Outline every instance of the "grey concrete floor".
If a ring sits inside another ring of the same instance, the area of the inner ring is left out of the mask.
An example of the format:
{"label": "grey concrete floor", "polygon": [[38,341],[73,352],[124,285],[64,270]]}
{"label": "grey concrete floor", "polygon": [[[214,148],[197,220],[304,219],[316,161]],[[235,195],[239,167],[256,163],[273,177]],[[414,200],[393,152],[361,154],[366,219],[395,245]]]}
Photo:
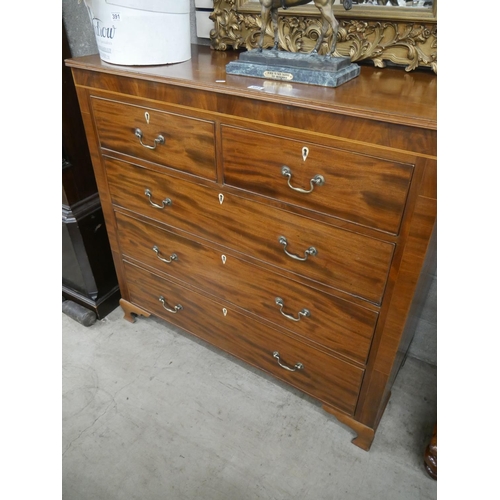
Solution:
{"label": "grey concrete floor", "polygon": [[66,315],[62,315],[63,363],[63,433],[62,482],[63,500],[195,500],[253,500],[257,499],[346,500],[424,500],[437,498],[437,482],[428,477],[423,466],[423,454],[436,418],[436,367],[409,357],[399,374],[370,452],[366,452],[349,443],[355,434],[326,412],[312,399],[198,340],[153,318],[138,318],[134,324],[126,322],[119,307],[103,320],[86,328]]}

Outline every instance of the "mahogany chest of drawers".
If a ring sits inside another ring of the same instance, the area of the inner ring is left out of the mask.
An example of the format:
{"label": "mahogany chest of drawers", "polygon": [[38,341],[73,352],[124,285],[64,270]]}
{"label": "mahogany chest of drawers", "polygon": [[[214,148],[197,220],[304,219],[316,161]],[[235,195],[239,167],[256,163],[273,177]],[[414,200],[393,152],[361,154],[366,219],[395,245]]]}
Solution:
{"label": "mahogany chest of drawers", "polygon": [[429,249],[434,245],[436,207],[436,77],[432,74],[363,67],[359,77],[335,89],[227,75],[224,66],[238,54],[194,46],[192,60],[177,65],[149,67],[120,67],[101,62],[97,55],[67,61],[73,72],[118,277],[126,320],[153,314],[296,387],[320,401],[325,409],[356,432],[355,444],[368,450],[390,394],[390,388],[409,344],[419,282]]}

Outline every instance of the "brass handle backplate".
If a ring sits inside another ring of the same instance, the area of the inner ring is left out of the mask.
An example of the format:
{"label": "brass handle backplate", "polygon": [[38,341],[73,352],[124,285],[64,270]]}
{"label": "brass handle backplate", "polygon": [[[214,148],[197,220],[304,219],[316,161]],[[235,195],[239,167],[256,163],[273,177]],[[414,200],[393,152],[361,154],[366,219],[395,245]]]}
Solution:
{"label": "brass handle backplate", "polygon": [[311,315],[309,310],[305,308],[298,312],[298,317],[296,318],[292,315],[288,314],[283,311],[284,303],[283,299],[279,297],[276,297],[275,302],[280,308],[280,313],[285,317],[290,320],[297,322],[301,320],[301,316],[308,317]]}
{"label": "brass handle backplate", "polygon": [[166,263],[170,263],[178,259],[177,255],[174,253],[171,255],[169,259],[164,259],[166,258],[161,257],[159,248],[155,245],[152,249],[156,254],[158,259]]}
{"label": "brass handle backplate", "polygon": [[280,366],[288,371],[294,372],[299,370],[303,370],[304,369],[304,365],[302,363],[298,362],[295,364],[293,368],[291,368],[287,366],[280,361],[280,355],[278,351],[273,351],[273,357],[278,360],[277,361]]}
{"label": "brass handle backplate", "polygon": [[320,186],[324,185],[325,181],[324,177],[321,175],[315,175],[310,181],[310,189],[306,190],[302,188],[291,186],[291,180],[292,174],[291,169],[287,166],[283,166],[281,172],[283,176],[287,177],[287,182],[289,187],[293,190],[300,193],[307,194],[312,193],[315,187],[316,186]]}
{"label": "brass handle backplate", "polygon": [[152,194],[150,190],[151,189],[145,189],[145,194],[148,198],[151,205],[156,208],[163,209],[167,206],[171,206],[172,202],[170,198],[165,198],[161,203],[161,205],[154,203],[151,198],[152,198]]}
{"label": "brass handle backplate", "polygon": [[160,296],[158,300],[162,303],[164,309],[169,312],[173,314],[175,314],[179,311],[183,309],[183,306],[180,304],[176,305],[173,310],[165,305],[165,298],[162,296]]}
{"label": "brass handle backplate", "polygon": [[304,257],[300,257],[287,251],[287,247],[288,243],[287,239],[283,236],[280,236],[278,240],[280,244],[284,246],[284,251],[286,255],[296,260],[301,261],[305,261],[308,259],[309,255],[316,256],[318,252],[317,252],[316,248],[312,246],[305,250],[305,255]]}
{"label": "brass handle backplate", "polygon": [[135,136],[139,138],[140,144],[144,147],[151,150],[155,150],[158,144],[163,144],[165,143],[165,139],[162,135],[158,135],[154,140],[154,145],[152,146],[143,143],[142,138],[143,138],[143,134],[141,130],[142,129],[136,128],[134,132]]}

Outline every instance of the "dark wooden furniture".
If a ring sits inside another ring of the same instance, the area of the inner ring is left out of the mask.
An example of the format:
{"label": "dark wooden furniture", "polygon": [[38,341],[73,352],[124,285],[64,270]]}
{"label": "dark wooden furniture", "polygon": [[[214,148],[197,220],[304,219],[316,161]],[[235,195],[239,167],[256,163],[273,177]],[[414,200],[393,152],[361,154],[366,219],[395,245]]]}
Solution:
{"label": "dark wooden furniture", "polygon": [[191,61],[177,65],[154,67],[118,67],[101,62],[96,55],[68,61],[74,76],[122,294],[121,305],[130,321],[137,315],[156,315],[317,398],[326,410],[358,433],[353,443],[368,451],[390,394],[391,387],[411,339],[412,330],[405,328],[414,312],[415,293],[435,229],[436,211],[436,78],[433,74],[363,67],[359,77],[335,89],[235,76],[225,74],[225,65],[238,54],[194,47]]}
{"label": "dark wooden furniture", "polygon": [[[96,184],[89,151],[71,71],[63,62],[62,75],[62,296],[94,312],[97,318],[101,319],[118,306],[120,293]],[[71,56],[70,49],[65,29],[63,24],[62,37],[63,60]]]}
{"label": "dark wooden furniture", "polygon": [[434,428],[433,433],[428,445],[425,450],[424,455],[424,464],[426,471],[430,477],[437,480],[437,423]]}

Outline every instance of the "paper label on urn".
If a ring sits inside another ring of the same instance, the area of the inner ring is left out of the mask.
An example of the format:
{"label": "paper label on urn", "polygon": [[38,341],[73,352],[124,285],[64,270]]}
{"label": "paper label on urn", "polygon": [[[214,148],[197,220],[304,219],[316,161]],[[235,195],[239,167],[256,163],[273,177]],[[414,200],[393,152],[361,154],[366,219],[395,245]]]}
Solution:
{"label": "paper label on urn", "polygon": [[276,80],[293,80],[293,74],[285,72],[277,71],[271,71],[267,70],[263,73],[264,77]]}

